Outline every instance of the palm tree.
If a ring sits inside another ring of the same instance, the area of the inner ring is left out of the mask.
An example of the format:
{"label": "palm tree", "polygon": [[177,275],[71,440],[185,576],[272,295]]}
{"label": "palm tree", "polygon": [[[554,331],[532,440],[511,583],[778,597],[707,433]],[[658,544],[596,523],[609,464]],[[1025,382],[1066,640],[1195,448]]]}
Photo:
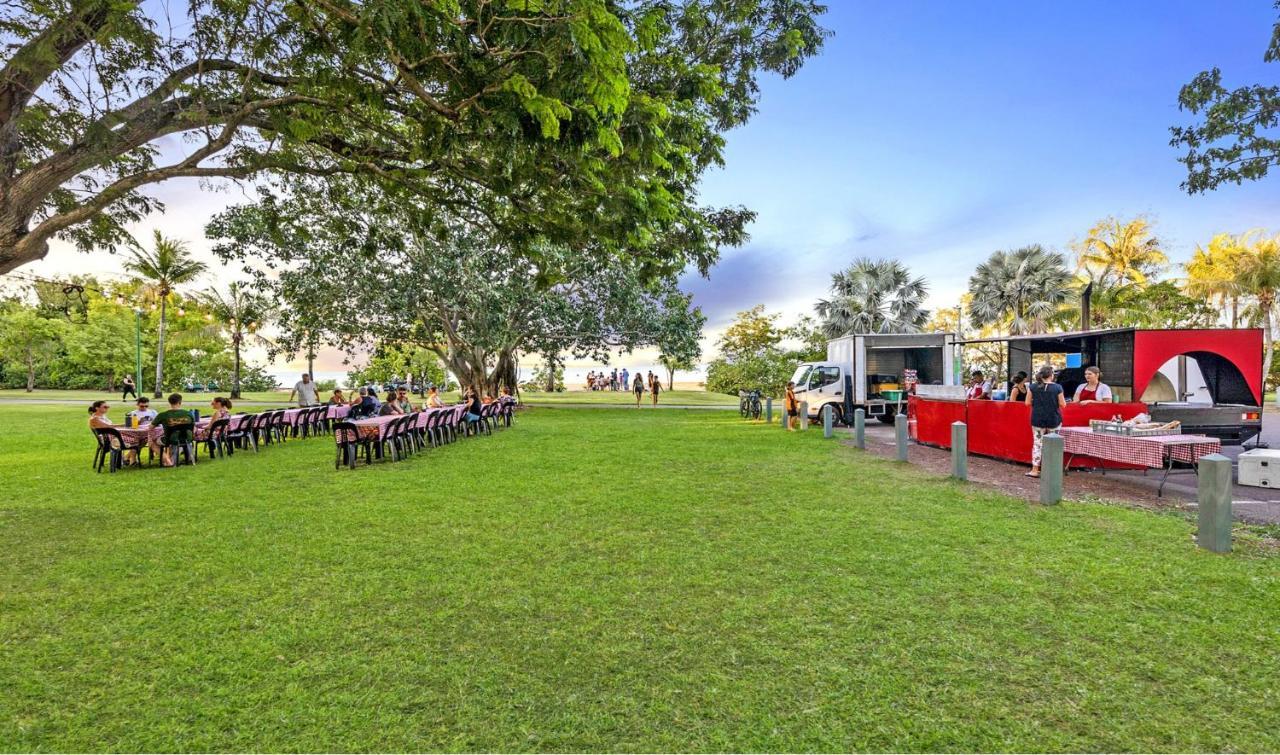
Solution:
{"label": "palm tree", "polygon": [[1249,245],[1237,259],[1235,281],[1240,295],[1253,299],[1252,313],[1255,321],[1263,329],[1264,347],[1263,376],[1269,375],[1274,350],[1273,327],[1278,293],[1280,289],[1280,237],[1261,239]]}
{"label": "palm tree", "polygon": [[1239,236],[1223,233],[1215,235],[1206,247],[1197,246],[1191,260],[1183,266],[1187,274],[1184,283],[1184,291],[1189,296],[1199,297],[1209,301],[1217,301],[1219,308],[1224,309],[1230,303],[1230,323],[1233,328],[1238,327],[1240,291],[1236,281],[1236,266],[1239,258],[1253,242],[1252,238],[1256,230]]}
{"label": "palm tree", "polygon": [[148,284],[149,293],[157,299],[160,306],[154,398],[162,397],[167,303],[176,286],[193,281],[207,270],[207,265],[192,258],[185,242],[165,238],[157,229],[154,233],[154,249],[149,252],[142,250],[132,250],[132,259],[125,263],[125,269],[142,277]]}
{"label": "palm tree", "polygon": [[228,332],[232,346],[234,358],[233,381],[230,397],[235,400],[241,397],[241,348],[247,338],[260,345],[273,346],[271,342],[257,331],[274,316],[274,308],[267,298],[248,289],[240,283],[234,281],[228,284],[227,293],[223,294],[211,287],[199,297],[208,310],[208,317]]}
{"label": "palm tree", "polygon": [[972,296],[969,318],[973,326],[979,328],[1007,323],[1011,335],[1043,332],[1047,322],[1071,293],[1072,277],[1061,254],[1046,251],[1039,245],[1030,245],[1011,251],[996,251],[984,262],[979,265],[969,280],[969,291]]}
{"label": "palm tree", "polygon": [[920,332],[929,319],[929,313],[922,307],[928,288],[923,277],[912,277],[909,270],[896,260],[874,260],[859,257],[848,268],[832,275],[831,298],[817,301],[816,312],[823,321],[821,327],[826,335],[833,338],[852,333]]}
{"label": "palm tree", "polygon": [[1153,233],[1151,222],[1141,216],[1124,223],[1113,217],[1107,217],[1092,227],[1083,242],[1077,244],[1078,268],[1100,288],[1117,287],[1132,284],[1145,285],[1149,277],[1159,272],[1168,262],[1162,243]]}

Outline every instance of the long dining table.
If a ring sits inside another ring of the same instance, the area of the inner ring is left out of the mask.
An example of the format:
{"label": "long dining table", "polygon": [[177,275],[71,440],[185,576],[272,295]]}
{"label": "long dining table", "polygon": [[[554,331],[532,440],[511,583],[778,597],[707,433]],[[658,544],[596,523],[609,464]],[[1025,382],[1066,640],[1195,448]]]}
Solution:
{"label": "long dining table", "polygon": [[[380,441],[384,439],[389,425],[393,422],[402,418],[405,414],[393,414],[352,420],[351,423],[357,427],[358,431],[363,439]],[[449,412],[459,415],[465,410],[466,404],[458,404],[441,408],[428,409],[417,411],[417,422],[415,426],[419,429],[425,429],[433,417],[440,413]],[[454,421],[460,418],[455,416]]]}
{"label": "long dining table", "polygon": [[[163,436],[163,426],[145,423],[136,427],[114,426],[125,440],[131,445],[145,445],[151,440],[160,441]],[[207,439],[208,430],[212,423],[212,417],[202,417],[194,426],[194,438],[198,441],[203,441]],[[229,417],[228,431],[235,431],[245,419],[252,415],[244,414],[236,414]]]}

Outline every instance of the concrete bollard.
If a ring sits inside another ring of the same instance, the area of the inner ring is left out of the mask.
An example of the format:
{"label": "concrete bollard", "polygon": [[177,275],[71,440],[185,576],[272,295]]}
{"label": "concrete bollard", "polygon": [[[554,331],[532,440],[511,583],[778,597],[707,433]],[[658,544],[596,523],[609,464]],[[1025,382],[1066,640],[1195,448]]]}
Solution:
{"label": "concrete bollard", "polygon": [[908,462],[908,444],[907,421],[906,415],[900,413],[895,416],[895,433],[897,452],[897,460],[901,462]]}
{"label": "concrete bollard", "polygon": [[865,409],[859,408],[854,411],[854,438],[856,447],[862,449],[866,449],[865,428]]}
{"label": "concrete bollard", "polygon": [[958,421],[951,425],[951,476],[960,480],[967,480],[967,426],[964,422]]}
{"label": "concrete bollard", "polygon": [[800,401],[798,406],[799,424],[799,431],[807,431],[809,423],[808,412],[808,401]]}
{"label": "concrete bollard", "polygon": [[1051,505],[1059,503],[1063,496],[1063,483],[1064,441],[1063,437],[1056,433],[1050,433],[1042,437],[1040,493],[1040,503],[1044,505]]}
{"label": "concrete bollard", "polygon": [[1196,539],[1198,546],[1217,553],[1229,553],[1232,546],[1232,468],[1230,459],[1222,454],[1212,454],[1200,458],[1198,466],[1198,530]]}
{"label": "concrete bollard", "polygon": [[766,397],[765,402],[765,414],[766,424],[770,424],[772,422],[773,412],[773,401],[772,397]]}
{"label": "concrete bollard", "polygon": [[832,407],[829,405],[824,405],[822,410],[823,422],[823,434],[824,438],[829,439],[833,437],[833,416]]}

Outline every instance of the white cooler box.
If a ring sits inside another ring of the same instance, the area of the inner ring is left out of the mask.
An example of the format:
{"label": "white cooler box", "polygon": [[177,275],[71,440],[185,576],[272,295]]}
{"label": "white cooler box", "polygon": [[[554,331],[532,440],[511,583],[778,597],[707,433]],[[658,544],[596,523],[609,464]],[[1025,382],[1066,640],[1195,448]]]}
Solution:
{"label": "white cooler box", "polygon": [[1240,453],[1238,460],[1238,481],[1240,485],[1271,488],[1280,488],[1280,450],[1272,449],[1256,449]]}

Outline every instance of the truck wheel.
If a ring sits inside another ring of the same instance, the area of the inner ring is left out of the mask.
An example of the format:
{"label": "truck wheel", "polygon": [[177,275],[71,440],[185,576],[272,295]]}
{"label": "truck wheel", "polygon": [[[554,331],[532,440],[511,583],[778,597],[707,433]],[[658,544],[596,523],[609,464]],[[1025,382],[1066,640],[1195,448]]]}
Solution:
{"label": "truck wheel", "polygon": [[[826,404],[831,408],[832,414],[832,422],[833,426],[840,426],[845,424],[841,404]],[[821,421],[821,410],[818,416],[819,421]]]}
{"label": "truck wheel", "polygon": [[877,418],[881,423],[891,425],[895,424],[895,415],[891,414],[877,416]]}

